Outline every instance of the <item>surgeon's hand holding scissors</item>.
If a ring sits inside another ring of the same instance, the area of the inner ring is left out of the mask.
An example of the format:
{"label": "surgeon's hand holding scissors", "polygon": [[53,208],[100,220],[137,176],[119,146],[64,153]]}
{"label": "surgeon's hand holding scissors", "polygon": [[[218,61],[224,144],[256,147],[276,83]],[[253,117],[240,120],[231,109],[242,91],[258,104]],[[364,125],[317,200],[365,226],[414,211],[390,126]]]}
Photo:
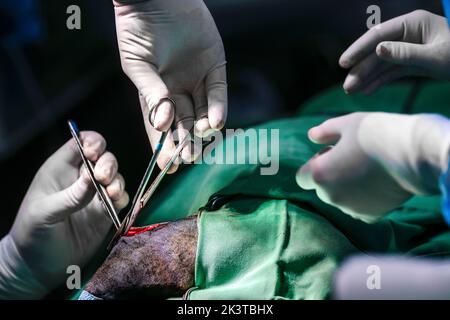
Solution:
{"label": "surgeon's hand holding scissors", "polygon": [[[227,90],[224,46],[213,19],[203,0],[149,0],[145,1],[127,0],[114,0],[117,35],[122,67],[137,88],[144,102],[142,110],[149,139],[154,150],[161,135],[160,131],[169,130],[173,122],[180,134],[179,141],[195,126],[195,132],[200,136],[207,134],[211,130],[218,130],[223,127],[227,116]],[[174,140],[170,132],[158,161],[158,165],[162,168],[175,150]],[[188,144],[180,155],[184,161],[192,161],[194,156],[192,146]],[[165,98],[170,98],[175,102],[174,106],[168,99],[161,101]]]}

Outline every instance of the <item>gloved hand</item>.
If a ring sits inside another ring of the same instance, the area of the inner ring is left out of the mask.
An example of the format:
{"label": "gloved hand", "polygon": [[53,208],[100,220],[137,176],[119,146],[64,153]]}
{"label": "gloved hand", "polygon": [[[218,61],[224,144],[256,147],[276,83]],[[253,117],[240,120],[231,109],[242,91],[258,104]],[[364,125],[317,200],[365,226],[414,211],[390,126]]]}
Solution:
{"label": "gloved hand", "polygon": [[439,193],[438,180],[441,174],[447,170],[450,147],[450,120],[441,116],[429,114],[413,115],[414,116],[384,113],[355,113],[325,121],[320,125],[311,129],[308,134],[311,141],[320,144],[335,145],[325,149],[302,166],[297,174],[297,182],[303,188],[309,190],[315,189],[319,198],[325,202],[339,208],[344,212],[368,222],[373,222],[391,210],[401,205],[414,194],[421,195]]}
{"label": "gloved hand", "polygon": [[406,257],[391,256],[385,257],[374,257],[362,256],[352,258],[344,263],[337,271],[334,276],[334,291],[333,295],[335,299],[344,300],[417,300],[428,299],[432,300],[443,299],[447,300],[450,299],[450,260],[415,259]]}
{"label": "gloved hand", "polygon": [[[200,136],[208,133],[211,129],[218,130],[222,128],[225,122],[227,113],[227,93],[225,59],[223,44],[213,18],[202,0],[152,0],[139,2],[131,0],[114,0],[115,8],[117,35],[122,65],[124,71],[134,83],[142,96],[145,103],[143,110],[144,121],[153,149],[159,139],[160,131],[168,130],[175,119],[176,128],[181,131],[179,140],[183,139],[186,134],[195,124],[195,132]],[[173,138],[169,135],[158,161],[158,166],[163,167],[175,149]],[[193,161],[192,145],[187,144],[181,155],[184,161]],[[171,97],[176,104],[174,111],[171,102],[166,101],[155,108],[163,97]],[[153,127],[149,120],[149,110],[153,111],[150,117]]]}
{"label": "gloved hand", "polygon": [[371,29],[350,46],[341,57],[339,62],[342,67],[347,69],[351,68],[344,84],[344,90],[348,93],[360,91],[371,93],[384,84],[405,76],[424,76],[442,79],[450,79],[450,30],[447,20],[442,17],[423,10],[419,10],[385,22]]}
{"label": "gloved hand", "polygon": [[[0,298],[41,298],[51,290],[65,281],[68,276],[66,272],[68,265],[78,265],[81,269],[99,248],[112,224],[101,203],[95,195],[95,190],[85,169],[73,138],[49,158],[38,171],[22,203],[10,233],[0,243]],[[124,180],[118,172],[117,160],[111,152],[105,152],[106,143],[102,136],[95,132],[81,132],[81,138],[86,156],[95,163],[94,172],[99,182],[103,184],[118,210],[126,207],[128,200]]]}

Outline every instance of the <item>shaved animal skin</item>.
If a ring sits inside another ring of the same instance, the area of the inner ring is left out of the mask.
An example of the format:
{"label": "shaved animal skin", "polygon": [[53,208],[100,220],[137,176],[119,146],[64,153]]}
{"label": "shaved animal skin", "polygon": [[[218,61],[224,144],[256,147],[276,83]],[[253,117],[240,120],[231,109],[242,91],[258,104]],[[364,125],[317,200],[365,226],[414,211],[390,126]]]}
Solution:
{"label": "shaved animal skin", "polygon": [[99,268],[85,288],[86,291],[101,299],[162,299],[172,297],[180,297],[190,288],[194,286],[194,270],[198,236],[197,221],[197,216],[195,215],[182,220],[170,222],[154,230],[145,232],[129,237],[122,237],[113,249],[103,265]]}

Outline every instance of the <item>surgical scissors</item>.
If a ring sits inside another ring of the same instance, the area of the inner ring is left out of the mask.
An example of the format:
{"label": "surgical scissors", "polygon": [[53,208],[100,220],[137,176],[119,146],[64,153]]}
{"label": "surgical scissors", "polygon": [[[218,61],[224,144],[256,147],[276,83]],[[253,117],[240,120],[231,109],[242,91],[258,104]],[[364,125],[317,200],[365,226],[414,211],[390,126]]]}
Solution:
{"label": "surgical scissors", "polygon": [[[148,202],[165,176],[188,142],[190,143],[193,127],[178,145],[174,153],[154,180],[146,190],[167,136],[168,132],[162,132],[161,136],[144,174],[135,196],[132,202],[131,207],[121,224],[113,204],[107,193],[105,188],[96,180],[92,163],[86,157],[79,137],[80,135],[78,128],[74,121],[70,120],[68,122],[71,133],[76,142],[78,150],[92,182],[107,213],[116,228],[116,232],[106,250],[110,250],[120,236],[127,234],[129,232],[141,210]],[[163,97],[157,105],[164,101],[168,100],[175,105],[172,99]]]}
{"label": "surgical scissors", "polygon": [[[155,148],[153,155],[148,165],[143,178],[141,182],[134,198],[130,209],[112,239],[107,248],[109,251],[119,238],[120,236],[125,235],[129,232],[137,218],[141,210],[147,203],[156,190],[159,185],[188,142],[190,142],[190,136],[191,138],[193,127],[186,135],[178,145],[174,153],[147,190],[146,189],[149,182],[166,139],[168,135],[167,131],[162,133],[158,143]],[[175,107],[175,102],[170,98],[166,97],[161,99],[158,103],[149,109],[149,122],[153,125],[151,118],[152,112],[154,110],[165,101],[169,101]]]}
{"label": "surgical scissors", "polygon": [[127,234],[133,225],[142,208],[145,206],[173,164],[176,160],[183,149],[190,140],[191,131],[190,131],[178,145],[174,153],[155,179],[151,184],[147,191],[145,191],[165,140],[167,136],[167,132],[163,132],[159,141],[159,142],[155,148],[155,151],[150,161],[135,197],[134,197],[131,208],[125,217],[120,227],[116,232],[107,249],[110,250],[120,236]]}

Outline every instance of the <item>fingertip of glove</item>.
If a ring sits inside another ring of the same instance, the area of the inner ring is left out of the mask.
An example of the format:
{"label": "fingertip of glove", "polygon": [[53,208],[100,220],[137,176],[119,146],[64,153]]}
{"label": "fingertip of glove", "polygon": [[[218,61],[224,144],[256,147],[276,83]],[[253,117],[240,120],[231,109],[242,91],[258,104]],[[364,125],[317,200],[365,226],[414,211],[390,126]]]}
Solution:
{"label": "fingertip of glove", "polygon": [[201,137],[205,137],[209,136],[209,135],[212,130],[210,129],[212,129],[210,125],[209,120],[208,118],[203,118],[196,121],[194,129],[195,130],[194,132],[196,136]]}
{"label": "fingertip of glove", "polygon": [[167,102],[164,102],[155,110],[154,115],[149,115],[154,117],[154,122],[153,124],[155,129],[161,131],[166,131],[170,129],[171,124],[173,120],[173,109],[172,104],[166,101]]}
{"label": "fingertip of glove", "polygon": [[210,125],[212,129],[216,130],[220,130],[224,127],[225,123],[225,120],[221,118],[213,118],[215,119],[210,119]]}
{"label": "fingertip of glove", "polygon": [[378,45],[376,48],[376,53],[378,57],[383,59],[388,58],[390,57],[390,53],[389,44],[385,42],[383,42],[379,44]]}
{"label": "fingertip of glove", "polygon": [[341,68],[347,69],[351,68],[353,64],[351,60],[347,57],[346,53],[345,53],[340,57],[339,62],[339,64]]}
{"label": "fingertip of glove", "polygon": [[316,143],[318,143],[320,133],[319,130],[319,126],[315,126],[317,127],[310,128],[308,131],[308,138],[311,142]]}

